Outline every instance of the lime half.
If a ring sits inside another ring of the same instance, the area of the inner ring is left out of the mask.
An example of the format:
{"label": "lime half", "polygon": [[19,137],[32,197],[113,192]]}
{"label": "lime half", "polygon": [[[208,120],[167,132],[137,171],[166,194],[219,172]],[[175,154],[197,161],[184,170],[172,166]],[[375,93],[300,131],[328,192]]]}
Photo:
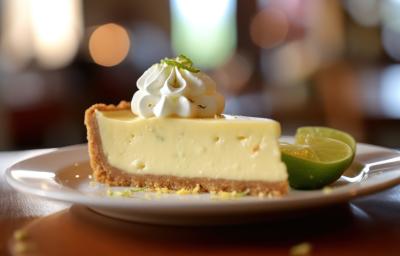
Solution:
{"label": "lime half", "polygon": [[[316,189],[321,188],[337,180],[350,165],[354,156],[354,149],[349,145],[341,140],[335,139],[330,136],[322,136],[322,134],[315,135],[307,134],[304,130],[300,135],[296,134],[296,144],[291,144],[281,143],[280,147],[282,154],[282,159],[286,164],[289,176],[289,182],[292,187],[298,189]],[[320,129],[324,128],[318,127]]]}

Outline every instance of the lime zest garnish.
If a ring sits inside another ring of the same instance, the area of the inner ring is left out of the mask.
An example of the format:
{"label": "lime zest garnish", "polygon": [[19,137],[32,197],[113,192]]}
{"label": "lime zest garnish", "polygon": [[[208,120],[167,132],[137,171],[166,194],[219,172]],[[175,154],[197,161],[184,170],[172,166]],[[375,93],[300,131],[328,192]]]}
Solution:
{"label": "lime zest garnish", "polygon": [[135,194],[134,193],[140,192],[144,192],[147,190],[144,188],[136,187],[132,187],[134,188],[130,188],[121,190],[114,190],[110,188],[108,188],[106,192],[107,196],[112,197],[131,197]]}
{"label": "lime zest garnish", "polygon": [[173,58],[166,58],[162,59],[160,63],[172,66],[178,67],[178,68],[187,70],[191,72],[196,73],[200,72],[201,71],[193,66],[193,62],[186,56],[182,54],[181,53],[178,57],[171,59]]}
{"label": "lime zest garnish", "polygon": [[157,193],[157,194],[161,195],[162,194],[166,194],[170,193],[170,190],[166,187],[156,187],[155,190]]}
{"label": "lime zest garnish", "polygon": [[246,196],[250,193],[250,191],[249,189],[245,189],[247,190],[241,192],[233,191],[229,192],[223,191],[210,191],[211,199],[222,200],[228,200],[237,199]]}
{"label": "lime zest garnish", "polygon": [[195,184],[197,185],[193,188],[182,188],[177,191],[176,192],[177,195],[181,195],[194,194],[198,194],[200,190],[200,186],[199,184]]}

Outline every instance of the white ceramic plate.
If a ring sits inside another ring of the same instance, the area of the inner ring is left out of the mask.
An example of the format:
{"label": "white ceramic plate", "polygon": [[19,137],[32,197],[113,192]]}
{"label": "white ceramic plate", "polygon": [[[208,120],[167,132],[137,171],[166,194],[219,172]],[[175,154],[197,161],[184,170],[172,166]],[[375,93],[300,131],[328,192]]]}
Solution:
{"label": "white ceramic plate", "polygon": [[[240,223],[258,220],[264,220],[303,210],[347,201],[359,196],[375,193],[400,183],[400,152],[380,147],[364,144],[358,144],[356,157],[354,163],[338,181],[331,186],[332,190],[326,190],[303,191],[291,190],[288,195],[278,198],[262,198],[249,196],[228,200],[215,199],[208,194],[191,195],[159,194],[152,192],[137,192],[128,198],[107,196],[107,187],[97,183],[91,182],[90,170],[86,145],[79,145],[56,149],[50,151],[44,154],[27,159],[13,165],[6,172],[6,178],[9,184],[19,191],[39,196],[44,198],[84,205],[99,213],[117,218],[140,222],[163,224],[188,225]],[[283,139],[291,141],[290,136]],[[124,188],[112,188],[116,190]]]}

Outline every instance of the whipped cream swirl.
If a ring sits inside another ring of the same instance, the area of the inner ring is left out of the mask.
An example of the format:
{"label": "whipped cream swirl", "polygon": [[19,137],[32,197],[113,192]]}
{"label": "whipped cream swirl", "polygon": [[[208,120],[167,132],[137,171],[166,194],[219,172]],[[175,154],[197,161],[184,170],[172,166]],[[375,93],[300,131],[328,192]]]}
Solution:
{"label": "whipped cream swirl", "polygon": [[164,63],[159,63],[152,66],[138,79],[137,84],[138,90],[133,96],[131,104],[132,112],[141,117],[164,117],[175,116],[188,118],[191,117],[200,117],[198,118],[212,117],[217,114],[221,114],[224,109],[224,97],[216,91],[216,84],[209,76],[202,72],[192,72],[186,69]]}

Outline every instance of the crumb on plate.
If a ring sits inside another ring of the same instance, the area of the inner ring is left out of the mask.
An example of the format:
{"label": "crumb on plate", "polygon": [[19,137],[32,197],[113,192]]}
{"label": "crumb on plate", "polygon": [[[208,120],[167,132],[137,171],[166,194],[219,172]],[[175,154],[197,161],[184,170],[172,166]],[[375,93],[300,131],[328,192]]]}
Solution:
{"label": "crumb on plate", "polygon": [[27,230],[21,229],[17,229],[19,230],[16,230],[13,234],[14,239],[18,241],[21,241],[26,239],[27,237],[28,239],[28,235],[26,231]]}
{"label": "crumb on plate", "polygon": [[289,255],[292,256],[302,256],[311,255],[312,247],[312,245],[311,244],[307,242],[303,242],[293,246],[294,247],[291,247]]}

